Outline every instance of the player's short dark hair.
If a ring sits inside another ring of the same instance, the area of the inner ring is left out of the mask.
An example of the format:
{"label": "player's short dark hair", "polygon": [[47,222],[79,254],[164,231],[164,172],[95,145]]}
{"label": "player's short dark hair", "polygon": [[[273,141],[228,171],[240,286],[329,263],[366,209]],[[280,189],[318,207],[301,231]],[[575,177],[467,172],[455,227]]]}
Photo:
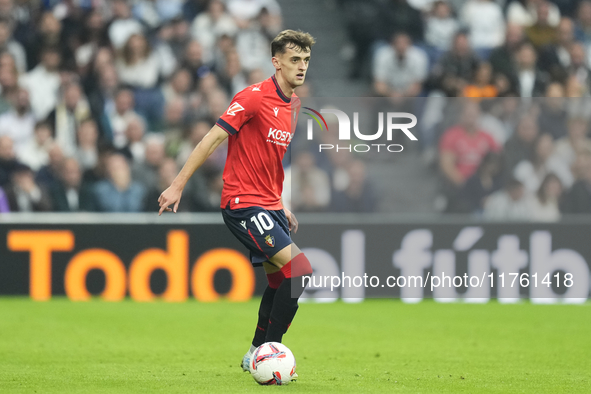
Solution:
{"label": "player's short dark hair", "polygon": [[272,56],[279,54],[285,53],[287,47],[291,47],[298,51],[309,51],[315,43],[315,39],[310,34],[306,32],[290,30],[289,29],[281,32],[274,38],[271,44],[271,48]]}

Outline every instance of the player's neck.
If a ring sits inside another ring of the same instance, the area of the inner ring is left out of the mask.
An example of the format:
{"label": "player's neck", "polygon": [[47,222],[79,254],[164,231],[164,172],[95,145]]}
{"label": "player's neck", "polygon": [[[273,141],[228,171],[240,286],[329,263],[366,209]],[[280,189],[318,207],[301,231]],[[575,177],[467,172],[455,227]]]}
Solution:
{"label": "player's neck", "polygon": [[275,78],[278,84],[284,95],[288,98],[290,98],[294,93],[294,88],[286,81],[285,80],[280,73],[275,73]]}

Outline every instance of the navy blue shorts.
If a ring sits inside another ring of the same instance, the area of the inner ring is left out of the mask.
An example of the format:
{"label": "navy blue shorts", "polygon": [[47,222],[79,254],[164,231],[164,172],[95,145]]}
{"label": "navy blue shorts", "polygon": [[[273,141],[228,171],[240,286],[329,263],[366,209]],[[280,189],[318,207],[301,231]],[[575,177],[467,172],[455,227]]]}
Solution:
{"label": "navy blue shorts", "polygon": [[221,210],[224,222],[233,234],[243,244],[250,250],[250,259],[253,266],[261,266],[263,262],[267,261],[281,250],[292,243],[288,222],[284,210],[266,210],[262,207],[255,206],[246,208],[232,209],[226,208]]}

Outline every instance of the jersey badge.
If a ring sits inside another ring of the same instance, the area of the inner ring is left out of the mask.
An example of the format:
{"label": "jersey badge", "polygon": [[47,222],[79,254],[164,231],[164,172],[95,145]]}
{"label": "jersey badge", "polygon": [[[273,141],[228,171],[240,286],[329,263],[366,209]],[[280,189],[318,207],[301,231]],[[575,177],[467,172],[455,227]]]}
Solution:
{"label": "jersey badge", "polygon": [[278,110],[280,110],[276,107],[273,108],[273,109],[275,116],[276,118],[278,114]]}
{"label": "jersey badge", "polygon": [[261,91],[260,88],[255,86],[256,87],[253,87],[252,91]]}
{"label": "jersey badge", "polygon": [[241,226],[243,226],[246,230],[246,221],[244,220],[240,222]]}
{"label": "jersey badge", "polygon": [[244,109],[239,103],[235,102],[231,104],[227,111],[227,114],[233,116],[235,116],[236,112],[244,111]]}
{"label": "jersey badge", "polygon": [[273,247],[274,247],[275,243],[275,240],[273,236],[271,235],[267,235],[265,238],[265,242],[268,246]]}

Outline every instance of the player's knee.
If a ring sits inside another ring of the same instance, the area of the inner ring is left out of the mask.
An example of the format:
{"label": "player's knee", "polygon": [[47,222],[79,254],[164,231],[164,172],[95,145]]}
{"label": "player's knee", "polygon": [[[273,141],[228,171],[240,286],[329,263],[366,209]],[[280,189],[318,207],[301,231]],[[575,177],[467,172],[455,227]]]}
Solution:
{"label": "player's knee", "polygon": [[294,257],[285,265],[281,269],[286,279],[287,278],[300,277],[306,275],[310,275],[313,271],[310,263],[306,256],[302,253],[300,253]]}
{"label": "player's knee", "polygon": [[292,277],[298,277],[306,275],[311,275],[313,272],[312,266],[307,258],[304,253],[300,253],[291,260],[292,265]]}

